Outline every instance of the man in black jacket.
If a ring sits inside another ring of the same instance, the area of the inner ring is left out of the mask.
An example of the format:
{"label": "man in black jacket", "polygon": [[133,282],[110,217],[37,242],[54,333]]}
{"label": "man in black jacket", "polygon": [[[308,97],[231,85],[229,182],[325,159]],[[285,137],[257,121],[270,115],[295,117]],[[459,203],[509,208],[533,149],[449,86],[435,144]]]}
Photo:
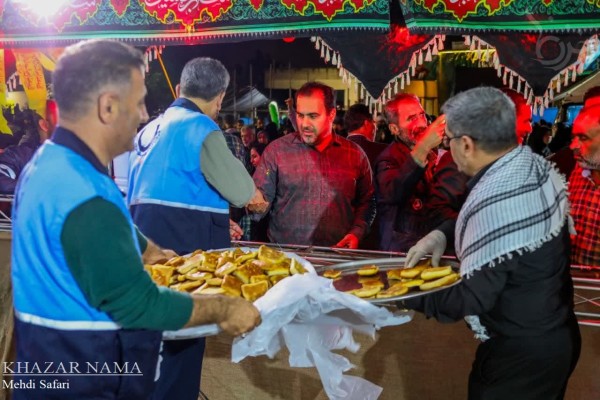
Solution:
{"label": "man in black jacket", "polygon": [[363,104],[356,104],[349,107],[344,116],[344,126],[348,133],[347,139],[356,143],[364,150],[369,160],[372,170],[376,160],[387,146],[382,143],[375,142],[376,126],[372,115],[367,106]]}
{"label": "man in black jacket", "polygon": [[[386,149],[387,145],[382,143],[375,142],[376,125],[372,115],[367,106],[363,104],[356,104],[349,107],[344,116],[344,126],[348,133],[347,139],[359,145],[364,151],[369,161],[374,176],[374,169],[375,163],[380,154]],[[367,235],[360,244],[361,248],[373,250],[379,249],[379,218],[376,214]]]}
{"label": "man in black jacket", "polygon": [[533,154],[528,146],[519,146],[514,132],[516,124],[515,107],[506,95],[494,88],[481,87],[461,93],[448,101],[443,108],[447,123],[444,141],[450,148],[459,169],[472,178],[468,183],[469,194],[456,221],[447,221],[423,238],[407,254],[407,266],[413,266],[423,255],[432,254],[432,264],[437,265],[447,242],[455,242],[462,280],[458,285],[428,296],[406,300],[401,306],[420,311],[443,322],[453,322],[464,318],[481,341],[469,379],[469,399],[562,399],[570,376],[578,360],[581,340],[573,309],[573,286],[569,269],[568,200],[564,181],[546,160]]}
{"label": "man in black jacket", "polygon": [[382,153],[375,164],[377,205],[377,211],[380,216],[380,227],[381,237],[380,246],[382,250],[406,252],[422,236],[446,219],[454,219],[458,213],[464,195],[466,178],[458,172],[450,154],[438,150],[444,130],[444,120],[442,116],[428,126],[425,112],[420,103],[419,98],[411,94],[399,94],[386,104],[385,112],[394,140]]}

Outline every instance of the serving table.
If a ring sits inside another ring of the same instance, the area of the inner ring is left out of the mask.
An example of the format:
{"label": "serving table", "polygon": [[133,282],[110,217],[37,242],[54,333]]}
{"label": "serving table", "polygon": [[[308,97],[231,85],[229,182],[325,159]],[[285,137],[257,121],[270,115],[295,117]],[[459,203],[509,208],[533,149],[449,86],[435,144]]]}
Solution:
{"label": "serving table", "polygon": [[[462,400],[467,398],[467,380],[478,343],[464,323],[442,324],[432,319],[428,320],[422,314],[416,313],[413,321],[396,327],[384,328],[379,331],[376,340],[356,334],[356,338],[362,348],[355,354],[346,351],[342,352],[356,367],[347,374],[360,376],[384,388],[380,400],[436,400],[441,399]],[[202,391],[210,399],[240,399],[327,400],[317,373],[313,370],[288,367],[287,352],[282,351],[272,360],[265,357],[249,358],[238,364],[232,364],[230,360],[232,338],[221,335],[207,338],[202,380]],[[582,352],[579,363],[569,382],[566,399],[573,400],[599,398],[600,386],[596,371],[600,349],[600,336],[597,325],[587,323],[598,316],[586,316],[578,312],[583,342]],[[317,270],[338,263],[371,258],[404,256],[400,253],[326,248],[310,246],[280,245],[282,250],[294,252],[312,262]],[[600,291],[600,278],[575,277],[577,310],[583,305],[590,307],[589,301],[583,301],[584,297],[594,302],[594,297],[582,291],[581,286],[592,287]],[[261,243],[236,242],[240,246],[258,247]],[[582,279],[593,279],[589,283]],[[585,312],[595,313],[586,308]]]}

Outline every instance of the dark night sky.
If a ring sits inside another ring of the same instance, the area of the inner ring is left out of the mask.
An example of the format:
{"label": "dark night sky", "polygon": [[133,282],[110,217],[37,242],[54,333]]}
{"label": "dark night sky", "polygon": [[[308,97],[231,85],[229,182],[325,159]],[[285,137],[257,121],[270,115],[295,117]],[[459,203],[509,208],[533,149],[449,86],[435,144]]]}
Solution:
{"label": "dark night sky", "polygon": [[[252,65],[252,85],[267,95],[268,93],[264,87],[264,75],[272,63],[275,68],[287,68],[291,64],[291,68],[318,68],[327,66],[309,38],[297,38],[291,43],[287,43],[280,39],[274,40],[261,40],[232,43],[186,46],[168,46],[163,50],[162,57],[172,83],[175,86],[179,80],[181,71],[185,63],[195,57],[206,56],[218,59],[225,65],[231,76],[231,82],[228,89],[228,93],[233,91],[234,70],[235,72],[237,92],[250,84],[250,65]],[[157,107],[164,108],[171,102],[170,92],[158,61],[152,61],[150,72],[147,81],[149,92],[147,103],[151,114]],[[273,93],[274,98],[280,97]]]}
{"label": "dark night sky", "polygon": [[188,46],[176,46],[166,47],[162,54],[172,80],[177,81],[184,64],[193,57],[206,56],[218,59],[225,65],[232,75],[235,68],[238,81],[245,82],[249,81],[249,65],[252,64],[255,86],[261,86],[264,73],[272,63],[275,67],[287,68],[290,63],[293,68],[317,67],[327,66],[308,38],[299,38],[291,43],[286,43],[281,40],[266,40],[219,44]]}

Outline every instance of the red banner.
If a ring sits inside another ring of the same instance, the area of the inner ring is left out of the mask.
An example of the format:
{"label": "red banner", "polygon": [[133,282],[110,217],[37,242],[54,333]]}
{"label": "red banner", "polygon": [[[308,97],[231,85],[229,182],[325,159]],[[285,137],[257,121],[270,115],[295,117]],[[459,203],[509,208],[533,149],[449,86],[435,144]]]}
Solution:
{"label": "red banner", "polygon": [[130,0],[110,0],[111,7],[113,8],[118,16],[121,17],[125,14],[125,12],[130,5]]}
{"label": "red banner", "polygon": [[492,15],[503,7],[507,6],[514,0],[462,0],[458,1],[454,0],[415,0],[416,3],[423,3],[424,7],[431,11],[439,4],[443,4],[447,13],[454,15],[460,22],[467,16],[471,14],[477,14],[477,8],[480,6],[484,6],[488,11],[488,15]]}
{"label": "red banner", "polygon": [[168,15],[172,14],[175,20],[182,23],[187,28],[193,27],[194,23],[200,21],[204,12],[210,17],[213,22],[223,14],[227,12],[233,5],[233,0],[141,0],[142,6],[147,13],[154,16],[165,23]]}
{"label": "red banner", "polygon": [[260,8],[262,8],[264,1],[265,0],[249,0],[251,4],[255,11],[259,11]]}
{"label": "red banner", "polygon": [[12,2],[11,4],[16,8],[20,15],[35,25],[40,26],[54,25],[59,31],[63,29],[66,24],[71,21],[74,14],[82,24],[89,18],[96,13],[102,0],[69,0],[65,2],[57,2],[49,1],[45,2],[43,6],[35,6],[22,2]]}
{"label": "red banner", "polygon": [[319,0],[281,0],[282,4],[291,9],[294,9],[303,16],[310,5],[314,6],[315,13],[320,14],[330,20],[340,11],[344,9],[346,3],[350,3],[355,10],[357,11],[372,3],[375,0],[325,0],[327,1]]}
{"label": "red banner", "polygon": [[15,57],[16,69],[20,77],[20,81],[24,89],[27,96],[29,107],[37,112],[41,115],[45,115],[45,107],[47,96],[47,89],[42,66],[38,58],[36,51],[30,50],[13,51]]}

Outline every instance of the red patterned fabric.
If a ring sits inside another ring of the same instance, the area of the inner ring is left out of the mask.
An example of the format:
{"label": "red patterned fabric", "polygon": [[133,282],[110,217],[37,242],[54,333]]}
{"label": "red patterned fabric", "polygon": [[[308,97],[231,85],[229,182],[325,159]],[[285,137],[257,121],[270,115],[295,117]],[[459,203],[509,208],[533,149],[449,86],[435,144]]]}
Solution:
{"label": "red patterned fabric", "polygon": [[204,12],[214,21],[223,14],[227,12],[233,5],[233,0],[221,0],[208,3],[195,1],[189,1],[185,2],[180,0],[143,0],[141,3],[143,8],[148,14],[153,15],[164,23],[171,13],[175,20],[182,23],[185,27],[192,27],[198,21],[200,21]]}
{"label": "red patterned fabric", "polygon": [[574,220],[575,224],[576,235],[572,236],[572,247],[571,260],[573,264],[600,267],[600,187],[594,183],[589,175],[589,170],[584,170],[581,166],[577,165],[571,174],[569,181],[569,197],[571,204],[571,214]]}
{"label": "red patterned fabric", "polygon": [[60,31],[69,23],[74,15],[83,23],[96,13],[102,1],[103,0],[69,0],[59,7],[51,7],[46,10],[46,13],[40,13],[36,6],[25,2],[12,2],[12,4],[17,10],[19,14],[31,23],[37,26],[41,26],[47,24],[51,24]]}
{"label": "red patterned fabric", "polygon": [[113,9],[114,9],[118,16],[122,17],[129,6],[130,6],[131,0],[110,0],[110,3]]}

